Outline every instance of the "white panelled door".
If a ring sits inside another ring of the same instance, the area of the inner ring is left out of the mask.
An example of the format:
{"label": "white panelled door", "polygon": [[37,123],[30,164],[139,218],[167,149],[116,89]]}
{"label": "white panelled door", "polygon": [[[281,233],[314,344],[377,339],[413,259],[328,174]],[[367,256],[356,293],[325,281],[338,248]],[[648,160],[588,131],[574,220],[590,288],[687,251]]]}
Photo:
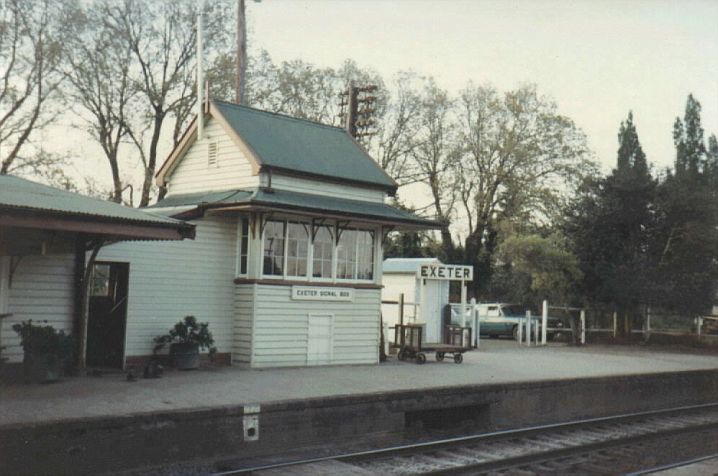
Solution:
{"label": "white panelled door", "polygon": [[308,314],[308,332],[307,355],[307,365],[325,365],[331,363],[333,352],[333,324],[334,316],[331,314]]}

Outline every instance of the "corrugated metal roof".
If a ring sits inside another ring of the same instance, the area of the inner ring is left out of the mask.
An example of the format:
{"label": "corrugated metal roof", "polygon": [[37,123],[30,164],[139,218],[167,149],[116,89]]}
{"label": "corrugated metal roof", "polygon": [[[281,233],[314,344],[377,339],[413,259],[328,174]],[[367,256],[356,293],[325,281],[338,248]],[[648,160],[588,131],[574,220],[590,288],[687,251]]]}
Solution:
{"label": "corrugated metal roof", "polygon": [[351,137],[344,129],[278,114],[220,101],[212,101],[222,115],[239,136],[244,139],[257,156],[262,165],[295,172],[305,173],[376,185],[392,190],[396,190],[396,184],[381,168]]}
{"label": "corrugated metal roof", "polygon": [[292,211],[303,211],[320,215],[332,214],[402,224],[412,225],[428,228],[440,228],[440,224],[431,220],[426,219],[384,203],[368,202],[294,192],[275,189],[271,190],[260,188],[251,190],[241,189],[229,191],[170,196],[157,203],[154,207],[178,207],[195,204],[200,208],[215,208],[236,205],[250,205],[273,209]]}
{"label": "corrugated metal roof", "polygon": [[83,215],[119,221],[125,221],[150,224],[173,225],[181,225],[192,226],[175,219],[124,206],[116,203],[84,196],[75,193],[54,188],[14,176],[0,175],[0,208],[28,211],[48,212],[66,215]]}
{"label": "corrugated metal roof", "polygon": [[433,264],[441,264],[441,261],[437,258],[388,258],[383,263],[383,273],[396,274],[416,274],[418,270],[422,265]]}

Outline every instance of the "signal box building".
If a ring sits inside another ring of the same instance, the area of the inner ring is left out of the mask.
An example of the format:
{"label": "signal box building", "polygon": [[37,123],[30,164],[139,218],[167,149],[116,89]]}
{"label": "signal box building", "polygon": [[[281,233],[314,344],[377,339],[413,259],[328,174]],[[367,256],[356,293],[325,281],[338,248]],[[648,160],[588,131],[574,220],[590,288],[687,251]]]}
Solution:
{"label": "signal box building", "polygon": [[124,363],[151,355],[153,336],[163,333],[186,314],[210,323],[220,355],[233,363],[256,368],[336,364],[363,364],[379,362],[382,246],[388,233],[395,230],[436,228],[438,224],[386,204],[385,199],[396,192],[397,185],[343,129],[213,100],[206,106],[202,137],[198,137],[198,123],[192,123],[178,145],[158,171],[157,182],[168,194],[149,210],[189,222],[197,227],[195,241],[164,243],[119,243],[102,249],[98,258],[98,272],[110,276],[115,268],[128,270],[126,334],[114,336],[124,342]]}

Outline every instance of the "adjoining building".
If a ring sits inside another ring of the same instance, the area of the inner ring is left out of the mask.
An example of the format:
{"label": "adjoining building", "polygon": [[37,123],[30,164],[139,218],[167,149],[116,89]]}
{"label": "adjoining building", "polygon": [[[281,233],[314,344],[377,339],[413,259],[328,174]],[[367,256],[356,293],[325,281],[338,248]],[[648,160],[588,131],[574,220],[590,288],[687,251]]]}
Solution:
{"label": "adjoining building", "polygon": [[191,242],[161,243],[119,243],[102,249],[97,262],[104,272],[120,267],[129,267],[126,332],[114,337],[125,341],[125,361],[134,362],[145,358],[152,353],[152,337],[164,332],[187,314],[210,324],[221,357],[252,368],[316,365],[378,363],[379,357],[382,246],[387,234],[395,230],[438,228],[438,224],[386,204],[384,198],[395,193],[397,185],[343,129],[219,101],[207,103],[201,137],[195,119],[157,174],[157,184],[166,189],[167,195],[148,210],[188,221],[196,226],[196,239]]}
{"label": "adjoining building", "polygon": [[[127,240],[181,240],[194,237],[194,226],[185,222],[60,190],[12,176],[0,175],[0,337],[1,357],[12,363],[23,360],[18,336],[10,328],[15,323],[26,320],[43,322],[76,335],[81,333],[81,317],[80,313],[85,265],[88,251],[105,243]],[[101,359],[109,355],[121,358],[123,347],[105,347],[104,340],[109,327],[90,318],[87,333],[88,360]],[[107,276],[103,289],[108,294],[120,296],[121,290],[117,285],[119,276]],[[114,321],[118,332],[125,322]]]}

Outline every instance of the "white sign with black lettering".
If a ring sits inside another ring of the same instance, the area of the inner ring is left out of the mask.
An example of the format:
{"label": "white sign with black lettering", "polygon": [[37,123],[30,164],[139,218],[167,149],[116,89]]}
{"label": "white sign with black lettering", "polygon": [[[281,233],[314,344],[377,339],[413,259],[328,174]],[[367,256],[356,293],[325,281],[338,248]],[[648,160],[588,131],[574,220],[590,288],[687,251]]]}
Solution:
{"label": "white sign with black lettering", "polygon": [[292,300],[332,301],[343,301],[352,302],[354,298],[354,290],[350,288],[320,287],[302,286],[292,286]]}
{"label": "white sign with black lettering", "polygon": [[422,265],[418,271],[418,277],[425,279],[449,280],[464,281],[473,281],[473,266],[451,265]]}

